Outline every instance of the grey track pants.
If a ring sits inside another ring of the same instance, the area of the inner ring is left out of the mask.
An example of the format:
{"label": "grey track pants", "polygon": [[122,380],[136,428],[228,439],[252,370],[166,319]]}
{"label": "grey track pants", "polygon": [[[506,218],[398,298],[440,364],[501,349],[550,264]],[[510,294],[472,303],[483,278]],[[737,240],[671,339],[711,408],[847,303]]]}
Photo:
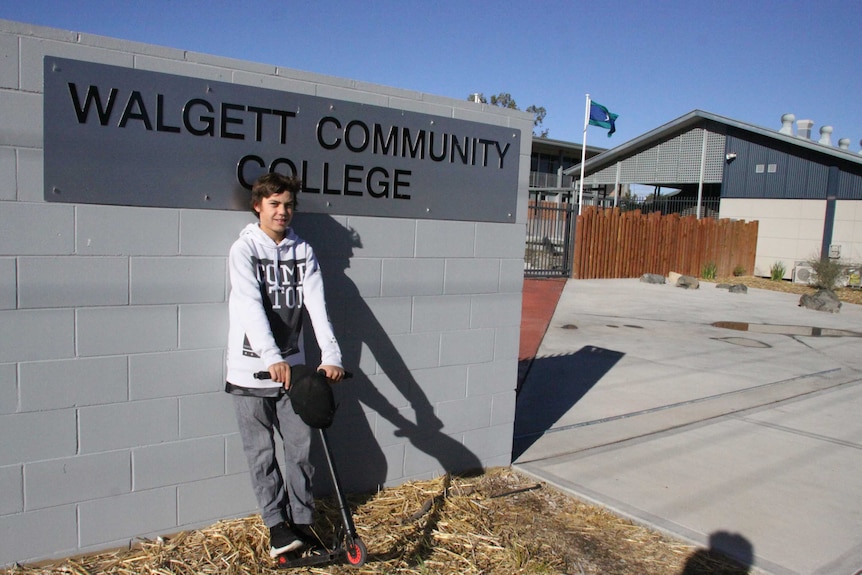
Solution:
{"label": "grey track pants", "polygon": [[[311,429],[294,413],[288,397],[285,393],[279,398],[267,398],[233,395],[234,407],[245,453],[248,462],[253,488],[265,525],[271,527],[285,520],[290,520],[297,524],[312,524],[313,518],[314,500],[312,490],[313,467],[309,460]],[[283,440],[285,469],[283,476],[276,458],[275,431],[279,433]]]}

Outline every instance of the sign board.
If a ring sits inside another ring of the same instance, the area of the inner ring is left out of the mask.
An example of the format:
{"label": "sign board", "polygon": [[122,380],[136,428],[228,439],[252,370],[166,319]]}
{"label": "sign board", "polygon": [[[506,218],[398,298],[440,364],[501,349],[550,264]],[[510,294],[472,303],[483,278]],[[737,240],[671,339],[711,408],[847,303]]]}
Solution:
{"label": "sign board", "polygon": [[44,171],[45,201],[134,206],[234,210],[248,210],[249,189],[256,177],[271,170],[298,177],[303,184],[299,200],[302,211],[350,215],[495,222],[515,222],[521,130],[487,124],[303,94],[47,56],[44,60]]}

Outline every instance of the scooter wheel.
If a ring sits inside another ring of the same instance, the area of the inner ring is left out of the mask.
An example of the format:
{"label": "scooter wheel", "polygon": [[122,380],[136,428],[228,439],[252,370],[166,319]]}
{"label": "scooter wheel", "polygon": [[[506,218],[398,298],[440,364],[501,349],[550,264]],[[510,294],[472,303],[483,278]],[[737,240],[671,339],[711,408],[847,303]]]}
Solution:
{"label": "scooter wheel", "polygon": [[363,541],[359,537],[350,539],[346,542],[345,553],[347,562],[354,567],[359,567],[365,564],[367,557],[367,550]]}

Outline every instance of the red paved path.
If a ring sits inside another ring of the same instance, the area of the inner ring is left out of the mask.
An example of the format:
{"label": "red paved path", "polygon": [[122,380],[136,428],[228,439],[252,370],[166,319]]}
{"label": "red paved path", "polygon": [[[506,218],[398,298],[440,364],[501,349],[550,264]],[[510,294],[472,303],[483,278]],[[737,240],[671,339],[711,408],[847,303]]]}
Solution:
{"label": "red paved path", "polygon": [[524,279],[522,303],[522,315],[520,335],[519,361],[530,360],[534,358],[536,354],[553,315],[566,281],[565,277],[552,279]]}

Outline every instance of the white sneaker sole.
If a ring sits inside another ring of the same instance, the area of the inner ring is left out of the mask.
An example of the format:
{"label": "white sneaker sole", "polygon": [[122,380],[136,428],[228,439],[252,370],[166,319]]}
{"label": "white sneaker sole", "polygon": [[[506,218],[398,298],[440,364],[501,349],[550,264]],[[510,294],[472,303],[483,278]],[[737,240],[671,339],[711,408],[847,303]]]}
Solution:
{"label": "white sneaker sole", "polygon": [[305,546],[305,544],[302,540],[298,539],[283,547],[279,548],[271,547],[270,552],[270,557],[274,559],[275,558],[282,554],[299,550]]}

